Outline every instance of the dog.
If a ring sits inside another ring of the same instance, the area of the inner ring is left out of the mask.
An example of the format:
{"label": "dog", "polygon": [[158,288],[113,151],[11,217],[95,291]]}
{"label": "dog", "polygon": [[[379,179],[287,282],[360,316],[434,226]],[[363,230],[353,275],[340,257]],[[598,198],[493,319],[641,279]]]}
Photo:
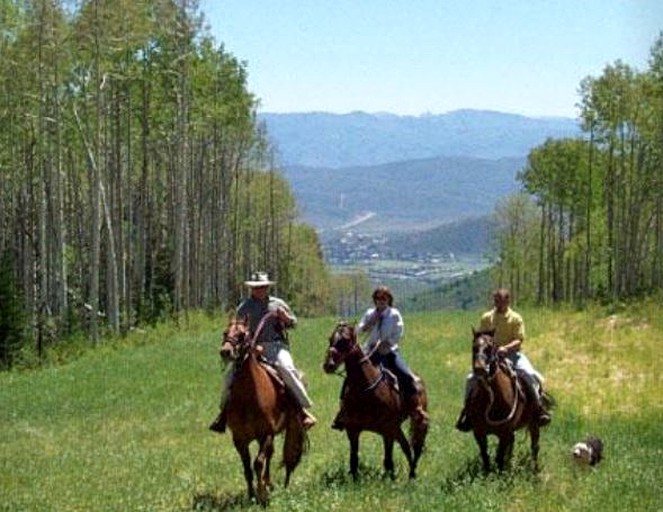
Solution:
{"label": "dog", "polygon": [[575,444],[572,449],[572,455],[574,460],[579,463],[594,466],[598,464],[603,458],[603,441],[596,436],[590,435],[584,441]]}

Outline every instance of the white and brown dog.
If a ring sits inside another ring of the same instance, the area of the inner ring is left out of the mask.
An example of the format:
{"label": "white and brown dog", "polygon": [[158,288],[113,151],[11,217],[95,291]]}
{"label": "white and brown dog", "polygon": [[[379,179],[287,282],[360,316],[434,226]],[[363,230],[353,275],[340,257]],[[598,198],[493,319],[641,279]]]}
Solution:
{"label": "white and brown dog", "polygon": [[586,440],[575,444],[572,450],[572,455],[575,461],[582,464],[586,464],[590,466],[594,466],[602,460],[603,456],[603,444],[602,440],[595,436],[588,436]]}

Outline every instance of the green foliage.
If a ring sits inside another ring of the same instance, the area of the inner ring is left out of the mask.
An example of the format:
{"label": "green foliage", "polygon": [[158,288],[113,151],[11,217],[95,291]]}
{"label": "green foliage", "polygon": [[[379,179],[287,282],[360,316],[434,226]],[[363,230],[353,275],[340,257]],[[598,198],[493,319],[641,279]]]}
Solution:
{"label": "green foliage", "polygon": [[489,268],[480,271],[476,271],[469,275],[415,295],[399,302],[399,308],[404,311],[430,311],[443,310],[448,311],[461,310],[466,311],[479,309],[489,303],[489,298],[495,287],[492,275],[496,270]]}
{"label": "green foliage", "polygon": [[299,316],[319,316],[327,314],[333,307],[333,299],[330,284],[332,278],[324,262],[318,236],[313,227],[305,225],[296,224],[291,227],[291,231],[288,236],[289,243],[287,256],[283,259],[281,267],[287,271],[288,280],[289,302],[295,306]]}
{"label": "green foliage", "polygon": [[[517,215],[500,212],[503,222],[498,231],[505,284],[511,287],[517,295],[527,299],[535,298],[539,303],[568,302],[578,304],[599,298],[615,301],[654,292],[663,288],[663,213],[660,191],[663,187],[660,173],[663,153],[663,90],[660,86],[660,56],[663,38],[663,32],[652,48],[651,68],[641,73],[619,60],[605,67],[600,77],[587,77],[580,85],[583,139],[550,140],[530,152],[526,166],[518,176],[527,192],[536,198],[538,223],[530,222],[531,212],[509,209]],[[528,246],[534,249],[529,251],[529,257],[518,253]]]}
{"label": "green foliage", "polygon": [[[283,470],[279,467],[281,439],[277,440],[272,469],[273,488],[270,511],[346,510],[425,511],[541,510],[546,511],[626,510],[655,511],[661,508],[659,485],[663,469],[658,460],[663,447],[660,432],[663,410],[659,397],[660,382],[656,366],[663,337],[659,300],[624,305],[612,314],[598,307],[580,311],[521,310],[527,323],[526,353],[547,378],[547,387],[557,400],[553,423],[541,433],[540,472],[534,473],[528,462],[529,439],[522,431],[517,434],[512,470],[483,476],[479,468],[478,449],[471,435],[455,432],[453,425],[461,403],[470,354],[471,326],[476,324],[481,310],[406,315],[407,332],[402,349],[409,364],[424,377],[430,396],[431,429],[416,481],[407,481],[405,459],[396,448],[397,480],[382,478],[382,442],[371,433],[361,435],[361,479],[355,483],[348,476],[348,443],[345,435],[328,428],[337,409],[341,378],[324,374],[320,365],[335,318],[303,319],[291,337],[294,359],[306,375],[319,423],[310,433],[310,449],[294,474],[289,489],[283,489]],[[219,436],[206,429],[217,412],[221,370],[216,348],[226,318],[192,316],[181,330],[165,325],[142,332],[133,331],[121,344],[105,343],[67,365],[26,372],[11,371],[0,374],[0,401],[4,417],[0,425],[0,485],[3,509],[12,510],[242,510],[248,506],[240,462],[229,435]],[[569,448],[589,433],[601,436],[606,444],[605,459],[596,469],[577,467],[570,459]]]}
{"label": "green foliage", "polygon": [[[3,29],[0,34],[0,223],[0,251],[15,251],[14,270],[27,304],[39,304],[45,318],[37,318],[37,308],[29,308],[29,324],[63,326],[54,339],[81,328],[94,340],[106,329],[119,333],[197,308],[213,309],[234,304],[243,290],[241,284],[251,270],[262,268],[283,279],[284,289],[296,289],[288,275],[315,276],[319,285],[313,297],[301,293],[301,304],[324,304],[325,274],[316,237],[306,233],[306,227],[295,225],[296,205],[288,184],[278,174],[264,129],[256,120],[257,99],[248,89],[246,65],[224,49],[203,28],[197,2],[125,0],[85,1],[0,2]],[[301,285],[307,292],[313,289],[306,280]]]}

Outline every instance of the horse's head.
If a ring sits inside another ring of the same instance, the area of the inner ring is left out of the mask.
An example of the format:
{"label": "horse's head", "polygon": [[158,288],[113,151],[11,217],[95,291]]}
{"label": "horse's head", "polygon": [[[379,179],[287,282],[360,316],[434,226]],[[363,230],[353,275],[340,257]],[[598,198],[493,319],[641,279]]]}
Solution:
{"label": "horse's head", "polygon": [[473,327],[472,331],[473,335],[472,354],[472,366],[474,374],[480,377],[485,377],[492,373],[492,368],[497,356],[497,349],[494,337],[495,333],[494,329],[487,331],[475,331]]}
{"label": "horse's head", "polygon": [[237,319],[234,315],[230,317],[228,326],[224,331],[219,352],[222,359],[228,361],[235,360],[239,357],[241,348],[249,341],[249,325],[248,318]]}
{"label": "horse's head", "polygon": [[343,321],[338,323],[329,338],[329,344],[323,366],[323,370],[327,373],[332,373],[337,370],[340,365],[344,362],[346,357],[357,344],[355,326]]}

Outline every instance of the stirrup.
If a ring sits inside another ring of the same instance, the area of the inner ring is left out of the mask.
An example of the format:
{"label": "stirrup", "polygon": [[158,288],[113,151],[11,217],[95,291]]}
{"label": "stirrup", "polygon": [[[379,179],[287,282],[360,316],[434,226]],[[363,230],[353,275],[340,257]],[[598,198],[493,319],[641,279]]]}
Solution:
{"label": "stirrup", "polygon": [[468,432],[472,430],[472,425],[467,414],[463,411],[460,416],[456,423],[455,428],[462,432]]}
{"label": "stirrup", "polygon": [[332,429],[342,431],[345,429],[345,426],[343,422],[341,422],[337,417],[333,422],[331,426]]}

